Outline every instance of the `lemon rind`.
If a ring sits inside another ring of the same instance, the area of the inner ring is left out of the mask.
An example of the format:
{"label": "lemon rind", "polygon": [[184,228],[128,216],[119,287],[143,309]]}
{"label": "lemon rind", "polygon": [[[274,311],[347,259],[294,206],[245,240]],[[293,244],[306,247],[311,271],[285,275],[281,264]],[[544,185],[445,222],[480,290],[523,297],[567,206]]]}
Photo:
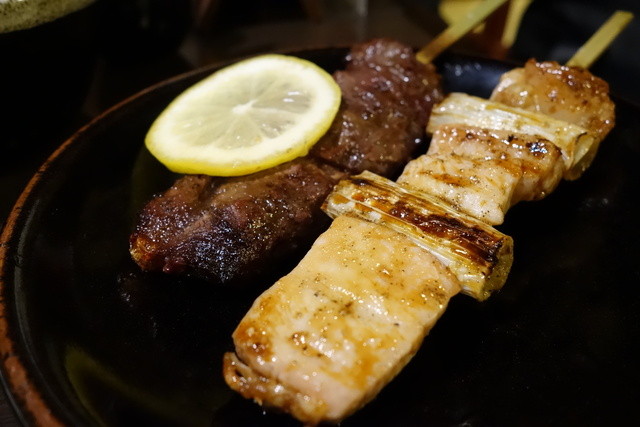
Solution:
{"label": "lemon rind", "polygon": [[[145,143],[150,152],[167,167],[174,172],[190,174],[202,174],[222,176],[234,176],[252,173],[269,168],[307,154],[309,150],[328,130],[338,110],[341,101],[340,88],[332,77],[324,70],[311,62],[296,57],[274,54],[267,54],[243,61],[217,71],[189,88],[171,102],[158,117],[149,130]],[[315,99],[310,110],[304,115],[305,119],[278,137],[268,139],[268,144],[261,144],[250,148],[230,149],[221,149],[212,145],[204,146],[192,145],[189,140],[184,140],[183,133],[171,127],[176,125],[174,118],[179,117],[190,104],[201,102],[202,96],[231,84],[256,72],[269,72],[290,73],[293,79],[295,73],[303,73],[306,85],[313,90],[311,97]],[[177,145],[181,149],[176,152]]]}

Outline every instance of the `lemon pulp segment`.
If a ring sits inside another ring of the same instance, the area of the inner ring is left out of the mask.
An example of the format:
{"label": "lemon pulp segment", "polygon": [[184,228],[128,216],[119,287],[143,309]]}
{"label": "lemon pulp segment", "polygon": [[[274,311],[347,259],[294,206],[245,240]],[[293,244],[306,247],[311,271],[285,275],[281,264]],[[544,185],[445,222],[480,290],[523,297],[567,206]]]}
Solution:
{"label": "lemon pulp segment", "polygon": [[227,67],[211,75],[188,89],[175,99],[158,117],[147,134],[146,145],[150,152],[171,170],[182,173],[198,173],[227,176],[247,174],[268,168],[306,154],[311,146],[328,130],[338,110],[341,97],[340,88],[328,73],[309,61],[285,55],[262,55]]}

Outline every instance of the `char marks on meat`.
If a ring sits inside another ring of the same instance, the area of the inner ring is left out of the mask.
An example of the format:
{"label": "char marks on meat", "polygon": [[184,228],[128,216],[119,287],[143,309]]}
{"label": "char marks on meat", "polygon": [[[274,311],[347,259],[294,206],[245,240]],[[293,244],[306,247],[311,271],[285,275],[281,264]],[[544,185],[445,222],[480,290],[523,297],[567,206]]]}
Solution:
{"label": "char marks on meat", "polygon": [[306,156],[265,171],[240,177],[226,178],[192,175],[183,176],[166,192],[152,199],[142,210],[135,230],[130,239],[130,253],[143,270],[194,275],[212,281],[225,282],[257,274],[275,261],[315,238],[330,222],[320,210],[321,204],[337,182],[348,175],[368,170],[387,177],[397,174],[420,145],[432,106],[442,99],[440,80],[433,66],[418,63],[411,48],[395,41],[378,39],[353,47],[347,58],[347,68],[333,75],[342,90],[342,105],[330,129]]}

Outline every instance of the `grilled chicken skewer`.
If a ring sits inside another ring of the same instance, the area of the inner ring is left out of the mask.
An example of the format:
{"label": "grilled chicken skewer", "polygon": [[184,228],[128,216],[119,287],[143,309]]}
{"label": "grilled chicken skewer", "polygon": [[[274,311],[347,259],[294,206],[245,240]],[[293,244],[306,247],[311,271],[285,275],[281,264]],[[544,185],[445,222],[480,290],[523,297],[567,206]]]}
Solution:
{"label": "grilled chicken skewer", "polygon": [[439,105],[429,124],[433,135],[429,153],[409,163],[396,184],[368,172],[341,182],[325,201],[324,208],[335,220],[296,268],[258,298],[233,334],[236,352],[225,354],[223,367],[226,382],[245,397],[288,411],[303,422],[339,421],[372,398],[406,364],[444,311],[450,298],[461,290],[481,300],[503,285],[512,261],[512,240],[485,223],[500,223],[508,207],[521,200],[538,200],[553,190],[563,177],[574,180],[588,167],[600,142],[614,124],[614,111],[606,83],[577,68],[562,67],[555,63],[528,62],[524,68],[506,73],[492,95],[493,102],[471,100],[484,108],[459,113],[456,118],[443,107],[445,120],[438,119]]}
{"label": "grilled chicken skewer", "polygon": [[323,421],[339,421],[371,399],[410,360],[431,328],[444,311],[451,297],[460,291],[462,283],[491,282],[500,287],[510,267],[512,256],[512,239],[480,221],[458,212],[436,198],[426,199],[423,194],[412,193],[370,172],[341,182],[326,202],[326,209],[335,219],[329,229],[323,233],[297,267],[259,297],[233,334],[237,352],[225,354],[224,375],[229,385],[246,397],[288,411],[301,421],[313,424]]}
{"label": "grilled chicken skewer", "polygon": [[[428,191],[448,201],[462,211],[493,225],[501,224],[508,208],[519,201],[540,199],[552,191],[562,178],[577,179],[590,165],[602,140],[615,124],[614,104],[609,97],[608,84],[582,68],[563,66],[555,62],[536,62],[530,59],[525,66],[505,73],[491,95],[491,101],[459,93],[450,94],[446,99],[434,108],[427,130],[434,135],[427,155],[409,162],[399,181],[411,187]],[[514,167],[513,156],[519,159],[520,169]],[[538,187],[538,191],[531,191],[530,186]]]}
{"label": "grilled chicken skewer", "polygon": [[[560,149],[565,163],[564,178],[576,179],[586,170],[595,156],[600,143],[613,127],[615,120],[614,105],[609,96],[609,85],[586,70],[629,23],[633,16],[628,12],[618,11],[578,50],[565,67],[553,61],[539,62],[531,59],[522,67],[503,74],[489,101],[462,94],[452,94],[434,110],[427,131],[435,133],[428,154],[434,156],[430,159],[422,158],[417,161],[439,163],[437,157],[442,139],[438,131],[446,133],[449,142],[460,136],[459,129],[445,129],[441,126],[446,124],[474,126],[491,129],[493,138],[498,130],[509,131],[509,141],[502,140],[513,148],[507,153],[467,143],[452,148],[447,144],[448,152],[457,155],[464,154],[465,160],[450,159],[447,169],[457,168],[461,173],[454,173],[426,165],[421,170],[433,177],[420,182],[411,177],[415,163],[408,165],[401,181],[411,186],[430,185],[431,190],[464,211],[493,224],[500,224],[507,209],[520,200],[537,200],[552,190],[559,181],[557,168],[541,175],[543,186],[527,198],[522,196],[522,189],[512,189],[516,176],[503,170],[501,180],[489,179],[480,188],[467,171],[480,169],[484,176],[496,177],[495,168],[506,165],[501,161],[515,154],[523,160],[523,179],[518,185],[531,185],[530,177],[545,167],[532,159],[554,158],[552,147],[541,142],[516,141],[527,134],[546,138]],[[469,127],[464,138],[489,142],[486,134],[480,135]],[[491,206],[482,206],[475,194],[493,190],[495,195],[484,199]],[[528,149],[530,154],[526,160],[522,156]],[[463,165],[454,165],[460,160]]]}
{"label": "grilled chicken skewer", "polygon": [[[582,173],[595,154],[596,147],[607,131],[601,125],[614,126],[613,106],[606,92],[606,83],[586,77],[599,85],[592,102],[600,108],[595,112],[584,109],[580,94],[588,96],[591,86],[557,78],[555,73],[542,73],[541,79],[577,93],[564,99],[536,97],[546,89],[538,86],[514,96],[523,82],[516,72],[507,73],[493,95],[527,108],[547,111],[578,123],[558,125],[552,116],[532,117],[531,111],[492,102],[500,110],[518,116],[505,122],[492,120],[479,109],[482,120],[461,121],[445,119],[440,126],[431,125],[434,135],[429,153],[409,163],[396,183],[366,173],[342,181],[325,201],[325,209],[335,219],[328,231],[321,236],[298,266],[258,298],[233,334],[236,353],[226,353],[223,366],[226,382],[243,396],[290,412],[302,422],[339,421],[371,399],[409,360],[445,309],[450,298],[460,291],[482,300],[505,282],[512,258],[512,241],[485,223],[500,223],[507,209],[519,200],[538,200],[554,189],[563,177],[573,179]],[[527,134],[526,122],[549,132],[541,123],[552,123],[550,136],[558,145],[538,134]],[[477,125],[498,123],[496,130]],[[545,63],[541,68],[553,69],[554,64]],[[562,68],[564,74],[580,71]],[[544,104],[554,102],[554,109]]]}

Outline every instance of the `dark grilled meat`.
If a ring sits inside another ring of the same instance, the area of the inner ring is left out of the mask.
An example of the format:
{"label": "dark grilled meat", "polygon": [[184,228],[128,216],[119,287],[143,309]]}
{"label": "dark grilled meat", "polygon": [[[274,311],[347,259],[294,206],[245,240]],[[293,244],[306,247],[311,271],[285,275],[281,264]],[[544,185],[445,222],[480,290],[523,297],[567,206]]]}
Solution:
{"label": "dark grilled meat", "polygon": [[348,58],[347,70],[335,72],[334,77],[341,88],[343,100],[342,108],[329,131],[312,149],[311,155],[355,174],[367,170],[382,175],[395,174],[411,157],[421,140],[433,104],[442,99],[440,82],[433,66],[426,66],[416,61],[413,51],[408,47],[386,40],[376,40],[354,47]]}
{"label": "dark grilled meat", "polygon": [[192,175],[182,177],[167,191],[151,200],[143,210],[135,230],[130,239],[130,250],[134,260],[145,270],[190,274],[218,282],[226,282],[258,273],[298,247],[312,241],[329,223],[319,208],[337,181],[346,176],[368,170],[387,177],[396,175],[419,147],[432,106],[442,98],[439,78],[433,66],[418,63],[411,48],[394,41],[379,39],[355,46],[348,56],[346,69],[333,74],[341,88],[343,97],[341,108],[330,129],[306,156],[265,171],[241,177],[225,178]]}
{"label": "dark grilled meat", "polygon": [[295,249],[295,245],[316,237],[329,222],[319,208],[337,181],[347,175],[308,156],[256,174],[228,179],[196,175],[188,175],[180,179],[165,193],[149,202],[142,212],[136,233],[132,236],[131,254],[144,270],[161,270],[168,273],[188,272],[204,278],[227,281],[256,269],[267,259],[273,259],[270,253],[283,255]]}

